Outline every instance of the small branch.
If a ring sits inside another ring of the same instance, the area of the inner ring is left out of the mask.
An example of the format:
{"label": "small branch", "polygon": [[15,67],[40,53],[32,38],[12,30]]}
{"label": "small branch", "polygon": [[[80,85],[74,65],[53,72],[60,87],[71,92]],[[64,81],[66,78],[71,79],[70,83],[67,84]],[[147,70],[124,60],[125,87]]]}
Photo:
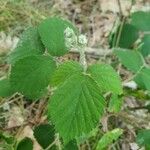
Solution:
{"label": "small branch", "polygon": [[123,16],[123,12],[121,7],[121,3],[120,0],[117,0],[118,5],[121,18]]}
{"label": "small branch", "polygon": [[80,48],[80,64],[83,66],[85,73],[87,69],[87,62],[86,61],[84,48]]}
{"label": "small branch", "polygon": [[123,28],[126,18],[126,17],[121,18],[123,17],[119,18],[121,19],[121,24],[120,25],[118,34],[116,44],[115,46],[118,47],[119,45],[120,40],[121,36],[121,35]]}
{"label": "small branch", "polygon": [[144,109],[149,109],[145,106],[140,106],[138,107],[128,107],[128,109],[132,111]]}
{"label": "small branch", "polygon": [[[111,56],[113,51],[110,49],[96,48],[86,47],[85,50],[85,54],[91,56],[93,58],[99,59],[100,57],[105,56]],[[75,53],[79,54],[79,50],[77,49],[71,49],[70,51],[71,53]]]}

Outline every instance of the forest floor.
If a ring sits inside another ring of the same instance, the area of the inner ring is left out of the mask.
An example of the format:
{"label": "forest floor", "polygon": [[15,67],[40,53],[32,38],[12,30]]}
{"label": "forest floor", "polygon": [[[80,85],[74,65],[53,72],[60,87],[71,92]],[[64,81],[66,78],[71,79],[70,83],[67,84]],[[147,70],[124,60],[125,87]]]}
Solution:
{"label": "forest floor", "polygon": [[[36,25],[43,19],[50,16],[58,15],[68,19],[76,25],[81,33],[85,34],[88,38],[87,57],[88,63],[103,62],[111,64],[115,63],[115,59],[109,46],[109,36],[114,26],[116,20],[122,15],[128,17],[131,12],[138,10],[145,10],[150,9],[150,4],[149,0],[137,0],[133,6],[130,0],[113,0],[109,1],[103,0],[29,0],[17,2],[14,2],[10,0],[1,0],[0,3],[0,78],[6,75],[10,67],[6,63],[6,56],[16,45],[19,39],[20,34],[28,27],[32,25]],[[138,150],[139,148],[135,141],[136,129],[146,128],[150,128],[150,116],[146,109],[140,109],[149,97],[146,97],[140,90],[126,89],[126,95],[124,98],[124,103],[121,112],[116,115],[111,114],[102,118],[103,130],[106,131],[114,126],[115,126],[124,128],[126,133],[122,139],[118,143],[114,143],[115,147],[119,145],[117,149],[124,150]],[[3,107],[3,111],[0,114],[0,129],[10,132],[19,138],[27,136],[33,138],[32,126],[48,121],[45,115],[45,107],[47,104],[47,97],[43,98],[43,100],[39,102],[34,102],[24,101],[25,98],[21,95],[16,94],[11,97],[3,99],[0,99],[0,112]],[[119,64],[116,68],[122,77],[123,83],[130,78],[130,73]],[[62,58],[62,61],[70,59],[78,60],[79,56],[74,51]],[[81,146],[81,150],[90,149],[86,143]],[[39,146],[35,141],[35,150],[40,150]],[[113,146],[109,148],[113,150]]]}

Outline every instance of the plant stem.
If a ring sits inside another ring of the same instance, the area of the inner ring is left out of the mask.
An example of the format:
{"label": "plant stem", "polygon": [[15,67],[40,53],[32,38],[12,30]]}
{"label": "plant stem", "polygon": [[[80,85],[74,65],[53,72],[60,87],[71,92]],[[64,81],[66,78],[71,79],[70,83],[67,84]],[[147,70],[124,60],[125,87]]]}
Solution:
{"label": "plant stem", "polygon": [[80,63],[83,67],[85,73],[87,69],[87,64],[85,55],[85,51],[84,48],[80,48]]}

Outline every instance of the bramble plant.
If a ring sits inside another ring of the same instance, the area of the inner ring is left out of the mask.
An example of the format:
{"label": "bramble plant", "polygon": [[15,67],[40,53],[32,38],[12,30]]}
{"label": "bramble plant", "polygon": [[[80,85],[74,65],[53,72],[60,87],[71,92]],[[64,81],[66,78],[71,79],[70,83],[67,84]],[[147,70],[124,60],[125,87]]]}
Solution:
{"label": "bramble plant", "polygon": [[[119,111],[121,103],[114,105],[116,100],[118,102],[118,96],[122,94],[122,89],[120,77],[110,65],[104,64],[96,64],[88,66],[85,55],[85,48],[88,42],[86,36],[80,34],[76,28],[68,21],[55,17],[44,20],[38,27],[32,27],[28,29],[23,33],[17,46],[14,51],[11,52],[7,60],[11,67],[8,77],[0,81],[0,85],[4,85],[0,91],[1,96],[7,97],[13,93],[18,92],[22,94],[30,100],[35,100],[39,99],[47,94],[51,91],[51,95],[47,107],[48,111],[47,112],[48,119],[50,124],[45,124],[35,127],[34,131],[34,135],[39,144],[46,150],[51,149],[62,149],[67,150],[73,149],[78,149],[77,144],[80,144],[80,138],[90,133],[93,129],[97,128],[98,124],[106,109],[106,103],[104,94],[108,93],[112,93],[112,100],[108,110],[113,111]],[[59,62],[57,58],[69,52],[70,49],[77,49],[80,54],[80,62],[75,61]],[[16,150],[33,149],[33,143],[31,139],[26,138],[21,141],[14,144]],[[117,139],[122,133],[122,129],[118,129],[106,134],[103,138],[108,139],[108,144]],[[107,147],[107,143],[103,143],[103,139],[98,144],[97,150],[102,149],[98,147]],[[57,148],[54,141],[61,142]]]}

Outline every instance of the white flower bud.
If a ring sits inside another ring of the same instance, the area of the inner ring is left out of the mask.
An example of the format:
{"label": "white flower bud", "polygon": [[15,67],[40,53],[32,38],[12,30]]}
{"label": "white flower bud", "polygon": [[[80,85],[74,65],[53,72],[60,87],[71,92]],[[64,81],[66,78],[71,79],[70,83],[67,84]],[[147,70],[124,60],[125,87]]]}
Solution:
{"label": "white flower bud", "polygon": [[81,34],[78,38],[79,45],[80,43],[81,45],[82,46],[86,46],[88,41],[86,37],[86,36]]}
{"label": "white flower bud", "polygon": [[73,30],[74,29],[68,28],[70,27],[67,27],[64,32],[65,40],[65,44],[68,49],[69,47],[69,49],[77,46],[77,37]]}
{"label": "white flower bud", "polygon": [[75,35],[74,31],[72,30],[74,29],[72,29],[68,27],[67,27],[64,32],[66,38],[70,38]]}

